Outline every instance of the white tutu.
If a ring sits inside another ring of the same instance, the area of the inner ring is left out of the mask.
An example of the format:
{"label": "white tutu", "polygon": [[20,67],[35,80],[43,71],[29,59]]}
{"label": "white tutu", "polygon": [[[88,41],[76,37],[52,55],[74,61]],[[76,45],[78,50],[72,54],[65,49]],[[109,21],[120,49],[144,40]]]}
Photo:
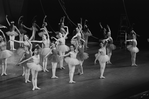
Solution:
{"label": "white tutu", "polygon": [[78,65],[80,64],[78,60],[79,59],[68,57],[67,58],[66,56],[65,61],[68,65],[75,65],[73,66]]}
{"label": "white tutu", "polygon": [[108,46],[111,50],[115,50],[116,48],[117,47],[113,44],[109,44],[109,46]]}
{"label": "white tutu", "polygon": [[136,47],[131,46],[133,45],[128,45],[127,48],[129,51],[137,53],[139,52],[139,49]]}
{"label": "white tutu", "polygon": [[39,64],[31,63],[27,63],[28,68],[32,69],[30,70],[41,71],[42,70],[42,66]]}
{"label": "white tutu", "polygon": [[45,56],[52,51],[51,50],[50,48],[44,48],[42,49],[41,50],[41,55]]}
{"label": "white tutu", "polygon": [[8,50],[4,50],[0,52],[0,59],[8,58],[13,55],[13,52],[12,52]]}
{"label": "white tutu", "polygon": [[110,59],[108,55],[99,55],[98,60],[99,62],[106,63],[108,60],[109,62],[109,58]]}
{"label": "white tutu", "polygon": [[69,51],[69,47],[67,45],[61,44],[62,45],[58,45],[57,50],[61,52],[65,52]]}

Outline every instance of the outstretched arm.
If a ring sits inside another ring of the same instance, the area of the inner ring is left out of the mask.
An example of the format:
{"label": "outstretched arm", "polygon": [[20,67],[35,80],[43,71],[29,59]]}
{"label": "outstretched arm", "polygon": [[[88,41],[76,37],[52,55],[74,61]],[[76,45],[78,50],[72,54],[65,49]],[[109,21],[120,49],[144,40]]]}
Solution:
{"label": "outstretched arm", "polygon": [[24,41],[12,40],[13,41],[19,43],[24,43]]}
{"label": "outstretched arm", "polygon": [[40,41],[34,40],[30,42],[33,42],[38,43],[42,43],[44,41]]}
{"label": "outstretched arm", "polygon": [[31,30],[33,29],[26,26],[23,24],[22,25],[23,27],[29,30]]}
{"label": "outstretched arm", "polygon": [[30,60],[31,58],[32,60],[32,55],[31,57],[17,64],[21,64]]}

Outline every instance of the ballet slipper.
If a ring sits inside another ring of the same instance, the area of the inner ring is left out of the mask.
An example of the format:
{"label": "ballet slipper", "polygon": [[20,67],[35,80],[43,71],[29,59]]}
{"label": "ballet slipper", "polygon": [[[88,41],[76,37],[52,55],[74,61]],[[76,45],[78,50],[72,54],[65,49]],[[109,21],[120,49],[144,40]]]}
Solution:
{"label": "ballet slipper", "polygon": [[71,84],[77,83],[74,81],[69,81],[70,85]]}
{"label": "ballet slipper", "polygon": [[50,77],[53,79],[57,79],[59,77],[55,76]]}
{"label": "ballet slipper", "polygon": [[104,79],[105,77],[104,76],[100,76],[100,79]]}
{"label": "ballet slipper", "polygon": [[35,87],[35,89],[37,89],[38,90],[42,88],[36,87]]}

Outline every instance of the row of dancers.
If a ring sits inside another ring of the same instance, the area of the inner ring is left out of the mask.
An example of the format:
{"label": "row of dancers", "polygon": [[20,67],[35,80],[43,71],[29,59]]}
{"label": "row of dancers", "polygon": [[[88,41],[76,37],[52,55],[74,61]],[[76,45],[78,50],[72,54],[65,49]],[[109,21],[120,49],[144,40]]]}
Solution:
{"label": "row of dancers", "polygon": [[[85,39],[82,38],[82,26],[80,23],[76,28],[77,33],[72,38],[70,47],[67,46],[65,41],[67,38],[68,33],[69,35],[69,30],[68,26],[65,26],[63,22],[60,29],[61,29],[57,36],[59,38],[54,37],[50,37],[56,40],[52,42],[51,42],[49,33],[50,33],[47,29],[47,22],[45,22],[45,16],[42,26],[43,27],[39,29],[42,31],[37,34],[43,39],[41,41],[37,40],[35,40],[35,36],[37,29],[38,31],[39,26],[34,22],[31,28],[29,28],[22,23],[20,25],[30,30],[32,30],[32,36],[29,38],[25,30],[19,30],[15,25],[14,27],[14,22],[10,22],[13,26],[11,31],[6,32],[6,36],[7,35],[9,34],[10,40],[9,38],[10,46],[10,50],[7,49],[7,44],[8,44],[6,39],[5,34],[1,29],[0,30],[2,34],[0,37],[0,46],[1,50],[0,54],[0,58],[2,61],[2,74],[0,75],[7,75],[6,71],[7,69],[7,61],[11,56],[16,55],[21,56],[21,59],[16,64],[23,67],[23,74],[21,74],[25,76],[25,83],[31,82],[29,79],[30,75],[30,71],[32,75],[32,82],[33,86],[32,90],[39,89],[40,89],[37,85],[37,80],[38,72],[43,70],[44,72],[48,72],[47,65],[47,61],[48,63],[49,59],[52,65],[52,77],[50,78],[58,78],[56,75],[56,70],[58,62],[59,64],[61,69],[65,69],[63,65],[64,59],[67,64],[68,64],[69,70],[69,79],[70,77],[69,83],[76,83],[73,79],[74,74],[75,70],[75,66],[78,65],[78,72],[79,74],[83,74],[83,67],[82,67],[84,60],[88,58],[88,54],[84,52],[84,47]],[[16,50],[14,48],[14,42],[19,43],[20,43],[21,47]],[[17,36],[18,34],[21,38],[19,40],[15,40],[14,37]],[[42,43],[42,47],[38,44],[34,46],[33,45],[34,42],[38,43]],[[5,28],[7,27],[1,25],[0,28],[1,28]],[[7,15],[6,18],[7,22],[9,22],[7,18]],[[64,53],[69,52],[66,54]],[[19,32],[19,34],[16,33]]]}
{"label": "row of dancers", "polygon": [[[69,70],[69,83],[75,83],[74,79],[73,79],[76,66],[78,67],[77,69],[79,74],[83,74],[83,64],[84,60],[88,59],[89,55],[84,50],[85,46],[87,49],[87,45],[88,39],[84,39],[86,35],[86,38],[92,35],[86,24],[84,26],[80,23],[79,22],[76,28],[76,34],[72,37],[70,43],[72,44],[69,46],[66,45],[66,40],[69,33],[69,27],[64,25],[64,21],[65,17],[62,18],[60,30],[57,36],[55,37],[50,37],[49,33],[52,33],[47,30],[47,22],[45,21],[46,15],[43,20],[43,23],[41,28],[34,22],[32,23],[32,27],[30,28],[24,25],[22,20],[20,19],[23,17],[19,18],[18,24],[19,23],[21,27],[21,29],[17,29],[17,28],[14,24],[14,22],[10,22],[12,26],[11,31],[6,32],[6,35],[9,35],[10,39],[9,38],[10,46],[10,50],[7,49],[7,41],[5,35],[5,33],[0,29],[2,36],[0,36],[0,46],[1,50],[0,54],[0,58],[2,61],[2,74],[0,75],[7,75],[6,71],[7,67],[7,59],[14,55],[14,46],[14,42],[20,43],[21,47],[16,50],[17,55],[21,56],[21,58],[16,64],[23,67],[23,74],[25,78],[25,83],[32,82],[33,87],[32,90],[39,89],[41,89],[37,86],[37,82],[38,72],[43,70],[44,72],[48,72],[47,66],[48,61],[50,60],[52,67],[52,77],[50,78],[57,78],[56,73],[57,65],[59,64],[61,69],[65,69],[63,65],[64,61],[67,63]],[[100,77],[101,79],[105,78],[104,75],[104,71],[107,63],[108,64],[112,64],[110,60],[111,60],[112,52],[116,47],[113,43],[113,40],[111,36],[111,31],[109,26],[107,25],[108,31],[107,29],[102,27],[101,23],[100,22],[100,26],[103,30],[103,32],[105,36],[105,38],[101,40],[100,45],[100,49],[99,47],[98,53],[95,54],[95,59],[94,63],[96,64],[97,59],[99,61],[100,71]],[[132,32],[133,38],[134,39],[126,40],[126,42],[133,42],[127,47],[130,52],[131,52],[132,58],[131,57],[132,62],[132,66],[137,66],[135,62],[136,57],[136,53],[140,50],[137,47],[136,34],[133,30]],[[37,40],[35,40],[35,35],[38,30],[38,29],[42,31],[37,34],[43,39],[41,41]],[[32,36],[29,38],[26,32],[23,28],[27,29],[32,30]],[[16,36],[19,35],[19,40],[15,40],[14,36]],[[42,45],[41,47],[39,44],[33,45],[34,42],[43,44]],[[30,71],[32,76],[32,81],[29,80],[30,75]],[[5,28],[7,27],[1,25],[0,28]],[[9,22],[7,16],[6,15],[6,19],[9,24]],[[51,39],[53,39],[56,41],[51,42]]]}

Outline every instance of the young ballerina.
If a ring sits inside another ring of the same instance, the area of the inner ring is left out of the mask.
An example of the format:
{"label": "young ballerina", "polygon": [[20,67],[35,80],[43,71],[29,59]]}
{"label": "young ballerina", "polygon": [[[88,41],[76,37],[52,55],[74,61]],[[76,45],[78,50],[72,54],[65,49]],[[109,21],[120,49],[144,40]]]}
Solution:
{"label": "young ballerina", "polygon": [[107,24],[108,31],[105,36],[107,38],[109,38],[108,43],[106,49],[107,50],[107,54],[109,57],[109,61],[107,61],[107,64],[113,64],[111,62],[112,50],[115,50],[116,48],[117,47],[113,44],[113,40],[111,36],[111,31],[109,26]]}
{"label": "young ballerina", "polygon": [[74,45],[71,45],[70,48],[70,52],[69,52],[63,56],[68,56],[65,58],[65,62],[68,64],[69,70],[69,80],[70,78],[69,83],[75,83],[75,81],[73,79],[75,70],[75,66],[80,64],[79,60],[76,58],[78,52],[76,50]]}
{"label": "young ballerina", "polygon": [[88,48],[88,39],[91,35],[92,37],[92,34],[88,27],[86,23],[87,20],[85,20],[84,24],[83,33],[85,42],[84,45],[85,49]]}
{"label": "young ballerina", "polygon": [[84,73],[83,68],[83,66],[84,60],[88,59],[89,55],[88,57],[88,53],[84,52],[84,49],[83,44],[85,41],[84,42],[82,41],[80,45],[79,44],[77,51],[78,49],[77,58],[79,60],[80,64],[78,67],[78,74],[81,75]]}
{"label": "young ballerina", "polygon": [[[28,32],[24,29],[23,21],[21,20],[23,17],[24,16],[20,16],[20,18],[18,20],[18,28],[20,32],[20,33],[19,37],[20,35],[19,40],[22,41],[23,41],[24,35],[25,34]],[[23,45],[24,44],[20,43],[20,47],[23,47]]]}
{"label": "young ballerina", "polygon": [[69,50],[69,47],[66,45],[65,44],[67,36],[69,33],[68,27],[67,26],[63,26],[68,30],[64,32],[67,32],[63,35],[62,33],[59,33],[59,37],[60,38],[56,39],[57,49],[61,58],[60,59],[60,63],[59,61],[60,67],[60,69],[65,69],[63,65],[63,60],[64,62],[63,57],[63,56],[65,53],[66,52]]}
{"label": "young ballerina", "polygon": [[[19,35],[21,35],[21,34],[18,28],[14,25],[14,21],[9,22],[8,17],[7,19],[8,16],[6,14],[6,20],[8,24],[10,27],[10,31],[9,31],[5,33],[9,36],[10,42],[10,50],[16,50],[14,47],[14,41],[12,41],[16,39],[14,38]],[[18,35],[18,33],[19,33],[19,34]]]}
{"label": "young ballerina", "polygon": [[[32,83],[33,87],[32,90],[36,90],[35,89],[39,90],[40,89],[37,85],[38,72],[42,70],[42,66],[38,63],[40,63],[39,47],[37,46],[36,46],[32,49],[33,51],[33,56],[25,60],[18,64],[22,64],[22,63],[27,61],[27,67],[31,69],[32,79]],[[30,60],[32,61],[29,61]]]}
{"label": "young ballerina", "polygon": [[125,44],[127,42],[131,42],[132,45],[128,45],[127,48],[130,52],[131,54],[131,58],[132,66],[137,66],[136,61],[136,53],[140,52],[139,51],[138,47],[137,46],[136,34],[132,29],[131,33],[132,35],[132,39],[126,40]]}
{"label": "young ballerina", "polygon": [[104,39],[100,44],[100,48],[101,47],[98,51],[99,52],[95,54],[95,58],[94,63],[95,65],[97,60],[98,60],[100,65],[100,79],[104,79],[105,77],[104,78],[104,73],[106,65],[106,62],[109,61],[109,57],[110,56],[106,55],[106,47],[108,39]]}
{"label": "young ballerina", "polygon": [[1,32],[3,36],[4,37],[0,36],[0,60],[2,60],[2,71],[1,76],[6,75],[8,74],[6,72],[7,68],[7,60],[10,56],[14,55],[12,54],[14,53],[8,50],[7,49],[7,43],[6,38],[2,30],[0,28],[0,32]]}
{"label": "young ballerina", "polygon": [[50,45],[51,41],[50,40],[49,32],[46,27],[47,26],[47,22],[43,21],[42,28],[39,30],[43,30],[38,34],[41,38],[42,36],[42,41],[39,41],[35,40],[30,42],[33,42],[42,43],[42,48],[40,52],[42,65],[43,65],[43,71],[45,72],[49,72],[49,70],[47,68],[47,60],[48,62],[47,57],[44,56],[47,56],[48,53],[51,52]]}
{"label": "young ballerina", "polygon": [[[52,77],[51,78],[55,79],[59,78],[56,76],[56,71],[57,65],[60,60],[60,58],[58,54],[58,51],[57,51],[55,43],[54,42],[52,43],[51,44],[52,54],[51,53],[50,51],[49,53],[49,54],[47,54],[45,57],[47,58],[48,56],[48,59],[51,63],[52,67]],[[50,54],[51,54],[51,55],[49,55]]]}
{"label": "young ballerina", "polygon": [[[27,48],[29,51],[29,53],[30,51],[32,55],[32,50],[31,52],[32,48],[32,44],[31,41],[34,37],[35,33],[34,35],[35,32],[33,32],[31,37],[29,38],[25,33],[24,37],[24,41],[21,41],[13,40],[14,42],[21,43],[23,44],[24,48],[23,50],[26,50]],[[23,65],[23,72],[22,76],[26,75],[25,74],[25,70],[26,71],[25,67]],[[18,50],[18,54],[22,53],[21,48],[19,52]],[[20,62],[23,58],[23,55],[22,58],[21,57]],[[30,75],[29,72],[29,70],[27,75]],[[29,78],[28,76],[26,77]],[[28,49],[28,48],[29,48],[29,49]]]}
{"label": "young ballerina", "polygon": [[75,45],[76,49],[78,49],[79,44],[80,46],[81,41],[85,42],[82,38],[82,25],[78,23],[78,25],[76,29],[77,33],[73,36],[71,40],[71,44]]}

